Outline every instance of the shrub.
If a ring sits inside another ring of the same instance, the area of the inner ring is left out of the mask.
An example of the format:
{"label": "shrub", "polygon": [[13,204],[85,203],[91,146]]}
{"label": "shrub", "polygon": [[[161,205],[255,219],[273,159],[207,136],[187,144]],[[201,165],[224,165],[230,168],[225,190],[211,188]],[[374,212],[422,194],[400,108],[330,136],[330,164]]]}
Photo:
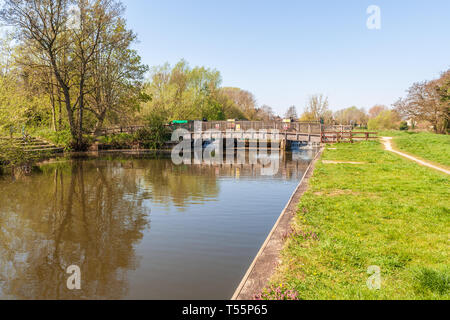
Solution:
{"label": "shrub", "polygon": [[0,140],[0,168],[5,168],[17,166],[28,162],[33,159],[33,155],[29,153],[24,152],[24,150],[9,140]]}
{"label": "shrub", "polygon": [[409,128],[408,123],[405,121],[401,122],[400,125],[399,130],[403,131],[407,131]]}
{"label": "shrub", "polygon": [[58,131],[56,132],[50,129],[46,128],[38,128],[30,131],[30,134],[37,137],[47,140],[52,143],[59,146],[64,147],[66,150],[71,148],[72,142],[72,136],[69,129]]}
{"label": "shrub", "polygon": [[170,140],[170,133],[168,129],[165,125],[165,119],[161,116],[157,114],[151,114],[145,119],[149,127],[142,129],[138,130],[135,135],[136,141],[142,144],[145,148],[152,149],[158,149],[162,147],[166,141]]}
{"label": "shrub", "polygon": [[98,138],[99,141],[104,144],[109,145],[114,149],[127,149],[132,147],[135,142],[135,140],[134,136],[126,133],[118,133],[120,134],[116,134],[109,136],[103,136]]}
{"label": "shrub", "polygon": [[93,142],[93,138],[90,136],[84,135],[81,141],[78,141],[71,139],[66,149],[80,151],[80,152],[87,151],[92,144]]}

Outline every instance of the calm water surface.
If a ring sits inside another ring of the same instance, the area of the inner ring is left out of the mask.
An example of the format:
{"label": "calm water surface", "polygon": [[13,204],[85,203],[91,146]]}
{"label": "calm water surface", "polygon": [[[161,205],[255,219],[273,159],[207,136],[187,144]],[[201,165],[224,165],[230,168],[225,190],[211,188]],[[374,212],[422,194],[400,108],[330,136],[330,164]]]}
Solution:
{"label": "calm water surface", "polygon": [[[192,165],[175,166],[169,159],[160,156],[119,154],[67,160],[40,166],[31,176],[0,177],[0,299],[229,299],[261,246],[298,183],[315,151],[305,151],[300,153],[284,155],[277,176],[260,176],[260,167],[249,165],[236,166]],[[68,291],[66,267],[77,264],[81,269],[81,291]]]}

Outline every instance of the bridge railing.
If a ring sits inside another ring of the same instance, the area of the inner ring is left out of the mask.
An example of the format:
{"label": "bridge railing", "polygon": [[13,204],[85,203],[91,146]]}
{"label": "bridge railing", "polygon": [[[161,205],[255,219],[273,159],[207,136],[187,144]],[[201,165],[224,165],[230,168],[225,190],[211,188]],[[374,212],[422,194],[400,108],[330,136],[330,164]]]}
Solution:
{"label": "bridge railing", "polygon": [[233,122],[225,121],[213,121],[209,122],[202,122],[202,131],[212,130],[221,131],[234,130],[232,131],[263,130],[277,130],[281,132],[289,132],[293,131],[300,132],[315,134],[320,134],[321,130],[321,124],[317,122],[300,122],[284,123],[280,121],[237,121]]}
{"label": "bridge railing", "polygon": [[352,125],[323,125],[323,131],[326,132],[346,132],[354,130]]}
{"label": "bridge railing", "polygon": [[[228,130],[236,131],[261,130],[277,130],[280,132],[294,132],[305,133],[315,135],[320,135],[322,131],[322,125],[318,122],[296,122],[286,123],[279,121],[237,121],[233,122],[227,121],[212,121],[208,122],[201,122],[202,127],[202,131],[214,130],[224,132]],[[98,135],[104,135],[124,133],[134,133],[140,129],[147,127],[143,125],[135,125],[133,126],[116,126],[102,129],[97,132]],[[176,129],[181,128],[194,132],[194,122],[188,122],[188,123],[168,125],[168,127],[172,131]]]}
{"label": "bridge railing", "polygon": [[107,135],[114,134],[127,133],[132,134],[136,132],[140,129],[146,128],[146,126],[144,125],[136,125],[132,126],[116,126],[100,129],[97,133],[97,135]]}
{"label": "bridge railing", "polygon": [[345,131],[340,132],[332,131],[329,132],[325,131],[321,133],[321,143],[333,143],[348,142],[352,143],[356,141],[366,141],[378,139],[378,132],[362,132]]}

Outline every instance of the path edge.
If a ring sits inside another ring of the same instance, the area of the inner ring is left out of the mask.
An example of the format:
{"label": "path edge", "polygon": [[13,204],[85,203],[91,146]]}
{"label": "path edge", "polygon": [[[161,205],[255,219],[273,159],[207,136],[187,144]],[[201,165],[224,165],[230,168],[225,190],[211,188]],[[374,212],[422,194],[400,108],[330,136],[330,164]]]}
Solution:
{"label": "path edge", "polygon": [[231,300],[251,300],[255,294],[259,294],[268,282],[273,273],[280,253],[284,246],[284,242],[282,237],[290,228],[292,219],[296,214],[298,209],[297,206],[302,196],[308,189],[309,180],[312,176],[317,162],[323,153],[325,147],[321,147],[307,168],[303,176],[272,229],[251,264],[234,293]]}
{"label": "path edge", "polygon": [[403,158],[414,162],[421,166],[430,168],[434,170],[439,171],[448,175],[450,175],[450,170],[449,170],[442,166],[441,167],[439,163],[435,163],[429,160],[424,159],[414,154],[404,151],[398,149],[395,145],[394,141],[394,137],[380,137],[382,145],[384,146],[384,150],[398,155]]}

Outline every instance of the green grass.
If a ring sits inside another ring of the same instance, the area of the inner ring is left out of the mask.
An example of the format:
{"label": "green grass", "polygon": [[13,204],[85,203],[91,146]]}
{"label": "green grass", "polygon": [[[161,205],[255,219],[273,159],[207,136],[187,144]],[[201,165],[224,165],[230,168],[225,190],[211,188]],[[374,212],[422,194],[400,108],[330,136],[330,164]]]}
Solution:
{"label": "green grass", "polygon": [[397,149],[419,157],[423,159],[445,167],[450,168],[450,135],[441,135],[425,132],[412,132],[391,131],[380,133],[380,136],[392,136],[394,139],[394,144]]}
{"label": "green grass", "polygon": [[[322,160],[360,161],[365,164],[325,164],[319,159],[308,190],[302,198],[293,226],[293,232],[288,238],[282,254],[282,262],[269,285],[276,287],[282,284],[284,288],[297,291],[301,299],[450,299],[449,283],[450,269],[449,263],[450,205],[450,179],[447,175],[419,165],[383,150],[379,142],[361,142],[363,143],[333,145],[338,150],[325,150]],[[366,283],[369,277],[368,266],[380,266],[382,282],[380,290],[370,290]]]}
{"label": "green grass", "polygon": [[42,139],[44,139],[58,146],[64,147],[64,148],[68,149],[72,140],[72,138],[71,134],[69,130],[64,130],[57,132],[53,131],[52,129],[46,128],[28,128],[27,133],[31,135],[32,136]]}

